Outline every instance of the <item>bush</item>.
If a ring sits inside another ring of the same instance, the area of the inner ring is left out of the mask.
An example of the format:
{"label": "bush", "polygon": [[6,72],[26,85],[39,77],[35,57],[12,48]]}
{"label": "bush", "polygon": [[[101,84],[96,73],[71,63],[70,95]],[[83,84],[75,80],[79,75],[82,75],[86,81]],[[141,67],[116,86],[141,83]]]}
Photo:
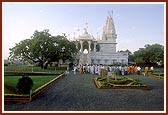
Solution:
{"label": "bush", "polygon": [[4,66],[8,66],[8,64],[4,64]]}
{"label": "bush", "polygon": [[33,80],[29,77],[25,75],[23,76],[21,76],[23,77],[19,79],[16,87],[18,89],[18,93],[23,94],[29,94],[31,89],[33,85]]}

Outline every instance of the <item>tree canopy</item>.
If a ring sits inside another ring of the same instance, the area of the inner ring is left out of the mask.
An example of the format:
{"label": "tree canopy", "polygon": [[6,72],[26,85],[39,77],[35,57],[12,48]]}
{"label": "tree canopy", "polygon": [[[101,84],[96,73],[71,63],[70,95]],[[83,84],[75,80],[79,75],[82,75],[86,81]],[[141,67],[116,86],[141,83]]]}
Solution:
{"label": "tree canopy", "polygon": [[48,29],[44,29],[46,30],[40,31],[40,32],[36,30],[30,39],[26,39],[21,41],[12,48],[10,48],[10,54],[9,58],[12,59],[18,59],[25,62],[34,63],[39,63],[39,64],[43,69],[43,67],[47,68],[47,65],[51,62],[57,62],[60,60],[67,61],[65,60],[73,61],[76,55],[77,51],[75,43],[73,42],[68,41],[68,40],[65,35],[66,34],[61,35],[53,36],[50,34]]}
{"label": "tree canopy", "polygon": [[164,46],[163,46],[159,44],[155,44],[151,45],[147,44],[144,48],[139,48],[139,50],[134,52],[134,61],[138,64],[155,64],[159,63],[164,64]]}

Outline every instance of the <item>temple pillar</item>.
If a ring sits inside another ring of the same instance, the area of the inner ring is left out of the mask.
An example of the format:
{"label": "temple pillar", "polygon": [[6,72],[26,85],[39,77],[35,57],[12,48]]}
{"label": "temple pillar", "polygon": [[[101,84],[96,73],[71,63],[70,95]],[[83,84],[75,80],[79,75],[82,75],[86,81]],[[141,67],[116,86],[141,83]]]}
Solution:
{"label": "temple pillar", "polygon": [[79,55],[80,53],[79,64],[82,65],[83,63],[83,41],[80,41],[80,45],[81,47],[80,52]]}
{"label": "temple pillar", "polygon": [[90,53],[91,49],[91,41],[88,41],[89,49],[88,53]]}
{"label": "temple pillar", "polygon": [[94,52],[96,52],[96,43],[94,41]]}
{"label": "temple pillar", "polygon": [[80,41],[81,49],[81,53],[83,53],[83,41]]}

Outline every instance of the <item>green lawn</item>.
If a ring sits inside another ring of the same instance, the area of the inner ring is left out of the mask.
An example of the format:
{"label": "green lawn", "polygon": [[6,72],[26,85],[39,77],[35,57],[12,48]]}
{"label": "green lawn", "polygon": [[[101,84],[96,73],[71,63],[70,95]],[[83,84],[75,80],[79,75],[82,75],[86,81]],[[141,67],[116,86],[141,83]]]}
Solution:
{"label": "green lawn", "polygon": [[25,65],[21,66],[15,66],[9,65],[11,66],[4,66],[4,71],[46,71],[44,72],[48,71],[52,71],[61,70],[66,70],[66,67],[49,67],[46,69],[41,69],[41,67],[33,66],[23,66]]}
{"label": "green lawn", "polygon": [[[51,80],[56,77],[56,75],[52,75],[42,76],[38,75],[40,76],[28,76],[32,78],[34,84],[32,89],[33,91],[39,87],[43,85]],[[4,76],[4,85],[7,86],[8,86],[16,90],[16,86],[19,78],[23,77],[21,76]],[[9,93],[13,93],[5,88],[4,91],[5,94]]]}

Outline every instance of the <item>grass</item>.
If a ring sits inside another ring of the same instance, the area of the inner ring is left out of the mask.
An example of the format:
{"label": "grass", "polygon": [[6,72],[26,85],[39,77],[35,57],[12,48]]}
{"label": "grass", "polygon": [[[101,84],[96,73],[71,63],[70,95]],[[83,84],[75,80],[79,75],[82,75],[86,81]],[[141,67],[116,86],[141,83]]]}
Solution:
{"label": "grass", "polygon": [[11,66],[4,66],[4,71],[46,71],[44,72],[49,71],[53,71],[62,70],[66,70],[66,67],[49,67],[46,69],[41,69],[41,67],[35,66],[23,66],[25,65],[21,66],[22,65],[18,66],[14,65],[16,66],[9,65]]}
{"label": "grass", "polygon": [[26,75],[30,76],[41,75],[59,75],[65,72],[65,70],[59,70],[55,71],[50,71],[46,72],[48,71],[42,72],[44,71],[40,72],[41,71],[37,72],[23,71],[6,71],[4,72],[4,76],[19,76]]}
{"label": "grass", "polygon": [[160,73],[164,73],[164,68],[162,67],[157,67],[153,69],[155,70],[153,71]]}
{"label": "grass", "polygon": [[11,66],[4,66],[4,93],[7,94],[16,94],[18,93],[16,88],[17,82],[18,84],[18,79],[22,77],[22,75],[26,75],[25,74],[32,78],[34,84],[32,88],[32,91],[34,91],[40,87],[47,83],[56,77],[56,76],[61,74],[64,73],[67,68],[65,67],[49,67],[46,69],[41,69],[41,67],[33,66],[28,66],[22,65],[24,66],[19,65],[21,66],[13,65],[9,65]]}
{"label": "grass", "polygon": [[41,69],[41,67],[34,66],[30,67],[32,66],[18,66],[14,65],[16,66],[4,66],[4,75],[7,76],[15,76],[19,75],[28,74],[30,77],[30,75],[32,76],[41,74],[45,75],[50,74],[58,74],[56,75],[64,73],[66,69],[66,67],[49,67],[46,69]]}
{"label": "grass", "polygon": [[[49,75],[45,76],[28,76],[32,78],[34,84],[32,88],[32,92],[33,91],[39,87],[43,85],[56,77],[55,75]],[[6,94],[12,93],[11,94],[15,93],[12,91],[16,90],[16,86],[19,78],[23,77],[21,76],[5,76],[4,79],[4,85],[9,87],[13,90],[11,91],[12,90],[7,90],[5,87],[4,92]]]}

